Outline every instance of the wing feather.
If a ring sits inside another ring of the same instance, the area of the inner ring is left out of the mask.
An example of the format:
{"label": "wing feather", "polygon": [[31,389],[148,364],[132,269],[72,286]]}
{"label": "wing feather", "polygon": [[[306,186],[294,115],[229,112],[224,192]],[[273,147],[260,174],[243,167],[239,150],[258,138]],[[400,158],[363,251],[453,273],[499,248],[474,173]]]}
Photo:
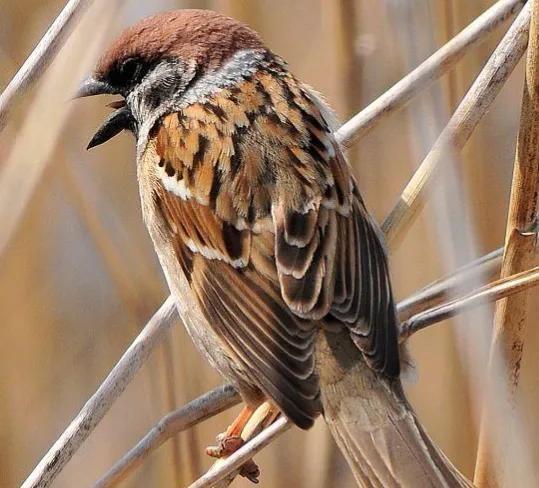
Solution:
{"label": "wing feather", "polygon": [[260,276],[254,271],[239,274],[228,264],[217,261],[203,261],[197,260],[192,275],[192,285],[201,302],[204,302],[210,317],[214,320],[216,332],[231,348],[238,359],[258,381],[259,387],[282,405],[287,405],[291,400],[296,402],[295,408],[286,407],[285,411],[300,426],[307,427],[311,425],[318,411],[318,385],[314,370],[314,362],[313,351],[315,334],[313,329],[306,331],[301,327],[292,325],[298,320],[277,296],[272,296],[256,283]]}
{"label": "wing feather", "polygon": [[284,71],[278,78],[272,72],[261,72],[234,90],[222,90],[205,104],[192,105],[159,121],[152,133],[160,162],[155,171],[155,200],[173,240],[181,268],[186,275],[210,327],[214,330],[226,349],[257,387],[271,397],[289,417],[301,427],[309,427],[320,410],[318,381],[315,370],[314,343],[318,326],[346,327],[369,366],[388,375],[397,375],[399,368],[395,313],[385,253],[378,229],[366,211],[349,168],[324,119],[320,105],[310,91]]}

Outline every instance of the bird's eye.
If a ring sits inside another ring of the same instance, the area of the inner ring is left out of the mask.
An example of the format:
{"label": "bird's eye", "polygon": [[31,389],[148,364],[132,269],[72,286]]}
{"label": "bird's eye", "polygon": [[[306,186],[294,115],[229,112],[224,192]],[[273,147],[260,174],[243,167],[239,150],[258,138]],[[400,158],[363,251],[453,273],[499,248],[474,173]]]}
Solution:
{"label": "bird's eye", "polygon": [[108,76],[111,85],[118,88],[121,92],[123,91],[127,92],[141,81],[149,69],[148,63],[147,63],[142,59],[138,57],[129,57],[117,63],[113,69],[110,72]]}
{"label": "bird's eye", "polygon": [[128,83],[135,83],[139,81],[141,77],[142,73],[142,66],[139,60],[135,58],[128,58],[121,64],[119,68],[120,74],[124,81]]}

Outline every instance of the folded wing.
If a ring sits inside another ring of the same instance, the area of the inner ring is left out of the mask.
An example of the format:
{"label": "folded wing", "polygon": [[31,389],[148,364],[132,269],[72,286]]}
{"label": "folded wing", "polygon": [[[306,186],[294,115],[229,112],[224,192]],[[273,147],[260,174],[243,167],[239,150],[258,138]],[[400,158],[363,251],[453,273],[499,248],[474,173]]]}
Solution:
{"label": "folded wing", "polygon": [[366,211],[349,168],[326,123],[319,103],[307,89],[288,74],[259,73],[233,90],[224,90],[204,104],[195,104],[163,118],[151,133],[159,159],[156,175],[154,199],[165,220],[181,266],[209,322],[230,353],[258,387],[273,399],[294,422],[305,428],[310,426],[319,411],[319,391],[314,362],[314,342],[318,326],[346,327],[368,364],[374,369],[390,376],[398,375],[399,367],[395,312],[385,254],[378,229]]}

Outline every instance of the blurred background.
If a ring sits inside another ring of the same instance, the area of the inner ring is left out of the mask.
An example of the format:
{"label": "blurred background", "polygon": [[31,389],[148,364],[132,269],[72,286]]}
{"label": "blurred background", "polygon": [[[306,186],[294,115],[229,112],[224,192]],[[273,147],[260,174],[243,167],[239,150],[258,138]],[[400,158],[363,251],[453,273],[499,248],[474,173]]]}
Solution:
{"label": "blurred background", "polygon": [[[45,76],[16,107],[0,139],[0,189],[9,193],[9,203],[0,213],[0,487],[18,487],[94,391],[168,293],[140,214],[132,138],[125,134],[88,153],[84,148],[108,110],[103,99],[69,101],[75,86],[91,68],[103,47],[127,25],[148,14],[175,8],[211,8],[245,21],[258,31],[274,51],[287,59],[293,72],[323,94],[343,122],[392,85],[492,4],[491,0],[192,0],[96,0]],[[521,62],[473,136],[459,160],[450,162],[429,197],[429,204],[390,259],[396,297],[403,298],[433,280],[503,244],[523,81]],[[411,401],[431,436],[466,475],[473,476],[482,385],[485,376],[493,307],[488,306],[418,333],[409,343],[419,380],[406,386]],[[164,414],[222,382],[199,357],[182,327],[178,324],[54,483],[56,487],[90,486]],[[417,98],[404,110],[383,121],[348,153],[365,200],[378,221],[382,220],[504,32],[506,24],[459,62],[458,67]],[[321,420],[309,433],[291,430],[256,458],[262,469],[261,486],[327,487],[352,485],[350,474]],[[202,453],[237,413],[239,406],[166,443],[122,484],[126,487],[184,487],[207,469],[212,461]],[[539,300],[532,300],[517,405],[524,443],[510,468],[520,487],[539,486],[534,468],[539,462],[539,355]],[[64,5],[63,0],[2,0],[0,7],[0,86],[5,86]],[[246,480],[237,480],[235,486],[249,486]]]}

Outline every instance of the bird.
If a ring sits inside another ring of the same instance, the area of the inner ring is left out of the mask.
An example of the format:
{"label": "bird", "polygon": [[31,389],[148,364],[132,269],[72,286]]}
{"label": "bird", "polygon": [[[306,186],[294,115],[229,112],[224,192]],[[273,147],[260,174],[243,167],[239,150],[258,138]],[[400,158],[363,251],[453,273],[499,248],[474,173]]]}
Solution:
{"label": "bird", "polygon": [[[383,236],[360,195],[359,184],[334,135],[334,114],[320,95],[292,74],[285,61],[266,46],[258,33],[239,21],[209,10],[184,9],[162,13],[144,19],[124,31],[101,56],[92,74],[83,82],[76,96],[117,95],[121,98],[109,105],[114,109],[90,141],[88,149],[102,144],[124,130],[135,135],[137,175],[143,216],[177,309],[194,343],[206,361],[237,388],[246,406],[208,454],[225,457],[241,444],[240,431],[259,406],[270,405],[269,423],[278,415],[283,415],[301,429],[309,429],[322,414],[360,486],[471,486],[429,438],[404,395],[400,378],[401,362],[398,337],[398,321]],[[259,472],[251,462],[242,473],[256,483]]]}

